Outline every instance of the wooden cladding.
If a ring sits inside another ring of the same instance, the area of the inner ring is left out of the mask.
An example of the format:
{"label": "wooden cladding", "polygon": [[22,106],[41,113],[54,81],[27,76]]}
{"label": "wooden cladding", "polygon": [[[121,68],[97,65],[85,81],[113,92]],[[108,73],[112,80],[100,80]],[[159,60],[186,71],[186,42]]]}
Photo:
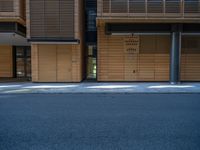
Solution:
{"label": "wooden cladding", "polygon": [[184,81],[200,81],[200,36],[183,36],[182,41],[182,48],[181,65],[181,80]]}
{"label": "wooden cladding", "polygon": [[199,18],[200,16],[200,0],[98,0],[98,16],[126,16],[131,17],[129,16],[136,17],[165,17],[179,17],[195,17]]}
{"label": "wooden cladding", "polygon": [[5,21],[9,22],[8,21],[21,23],[21,24],[25,25],[25,18],[26,20],[25,13],[25,0],[0,0],[0,19],[4,21]]}
{"label": "wooden cladding", "polygon": [[32,44],[32,81],[35,82],[79,82],[81,81],[83,76],[82,71],[82,53],[80,47],[80,45],[49,45],[38,45],[34,44],[33,46]]}
{"label": "wooden cladding", "polygon": [[12,77],[13,75],[13,57],[12,50],[12,46],[0,45],[0,77]]}
{"label": "wooden cladding", "polygon": [[169,71],[170,49],[170,36],[132,36],[134,37],[128,36],[120,36],[106,35],[104,27],[100,27],[98,31],[98,80],[101,81],[169,81]]}
{"label": "wooden cladding", "polygon": [[[144,35],[136,36],[114,35],[105,35],[105,28],[103,22],[98,29],[98,81],[169,81],[170,52],[171,46],[171,37],[168,35]],[[187,36],[183,35],[182,39],[181,62],[181,81],[200,81],[200,36]]]}
{"label": "wooden cladding", "polygon": [[30,36],[32,37],[53,38],[74,38],[74,0],[30,0],[30,5],[29,3],[30,11]]}
{"label": "wooden cladding", "polygon": [[14,10],[14,4],[13,0],[0,0],[0,12],[13,12]]}

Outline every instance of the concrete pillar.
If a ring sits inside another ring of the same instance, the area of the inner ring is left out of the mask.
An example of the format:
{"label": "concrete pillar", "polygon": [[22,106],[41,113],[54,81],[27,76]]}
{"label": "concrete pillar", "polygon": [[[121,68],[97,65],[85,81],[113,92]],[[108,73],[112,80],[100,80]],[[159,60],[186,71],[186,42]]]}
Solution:
{"label": "concrete pillar", "polygon": [[171,43],[171,47],[170,64],[170,83],[172,84],[176,84],[180,82],[180,66],[181,50],[181,32],[179,31],[173,31],[172,34]]}

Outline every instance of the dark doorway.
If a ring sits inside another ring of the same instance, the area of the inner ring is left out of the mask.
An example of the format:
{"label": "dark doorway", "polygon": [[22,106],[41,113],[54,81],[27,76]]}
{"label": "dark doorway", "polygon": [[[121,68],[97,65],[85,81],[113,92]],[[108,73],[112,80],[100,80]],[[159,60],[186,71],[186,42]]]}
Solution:
{"label": "dark doorway", "polygon": [[15,47],[14,48],[14,63],[15,61],[14,68],[14,77],[19,78],[24,78],[31,79],[31,48],[28,46],[17,46]]}

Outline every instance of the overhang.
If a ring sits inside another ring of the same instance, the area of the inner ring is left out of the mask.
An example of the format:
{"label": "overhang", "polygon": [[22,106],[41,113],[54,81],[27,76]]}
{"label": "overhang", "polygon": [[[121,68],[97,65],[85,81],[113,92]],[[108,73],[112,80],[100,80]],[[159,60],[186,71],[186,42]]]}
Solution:
{"label": "overhang", "polygon": [[29,42],[37,44],[79,44],[80,42],[80,40],[71,38],[63,38],[55,37],[51,38],[47,37],[49,38],[45,37],[33,37],[30,39],[28,39]]}
{"label": "overhang", "polygon": [[168,35],[174,30],[174,26],[178,26],[179,29],[178,30],[184,34],[193,35],[200,35],[200,24],[184,24],[162,23],[145,23],[147,24],[141,23],[107,23],[106,22],[105,29],[106,34],[111,35]]}
{"label": "overhang", "polygon": [[0,22],[0,44],[3,45],[11,45],[22,46],[26,46],[31,45],[27,42],[26,35],[26,28],[22,25],[18,23],[12,22]]}

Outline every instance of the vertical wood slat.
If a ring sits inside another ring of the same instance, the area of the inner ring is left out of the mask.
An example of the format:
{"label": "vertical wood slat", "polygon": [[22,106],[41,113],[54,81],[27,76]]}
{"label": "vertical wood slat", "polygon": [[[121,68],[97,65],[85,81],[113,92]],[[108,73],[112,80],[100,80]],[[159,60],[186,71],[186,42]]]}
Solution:
{"label": "vertical wood slat", "polygon": [[2,45],[0,45],[0,77],[12,77],[13,75],[13,57],[12,50],[12,46]]}
{"label": "vertical wood slat", "polygon": [[75,5],[74,6],[75,0],[29,0],[30,15],[29,20],[30,18],[30,36],[33,37],[51,37],[70,38],[74,38],[74,16],[78,17],[79,15],[76,16],[74,11]]}
{"label": "vertical wood slat", "polygon": [[98,33],[98,81],[169,81],[169,63],[170,41],[170,36],[140,36],[140,44],[139,51],[135,53],[131,54],[126,52],[125,49],[127,48],[124,44],[124,39],[129,38],[125,36],[119,36],[105,35],[104,23],[99,24]]}
{"label": "vertical wood slat", "polygon": [[66,82],[70,82],[72,77],[71,78],[72,72],[72,63],[71,59],[72,61],[71,47],[69,46],[68,45],[67,49],[65,45],[57,45],[57,82],[61,82],[65,81]]}
{"label": "vertical wood slat", "polygon": [[44,45],[32,44],[32,81],[35,82],[79,82],[81,81],[83,76],[82,73],[82,62],[80,46],[78,45],[53,45],[55,44]]}
{"label": "vertical wood slat", "polygon": [[39,61],[38,65],[39,81],[46,82],[56,82],[57,80],[57,74],[56,59],[57,55],[56,50],[56,45],[39,45],[38,48],[38,57]]}
{"label": "vertical wood slat", "polygon": [[200,81],[200,46],[200,36],[183,36],[182,44],[183,42],[182,49],[181,66],[181,80],[184,81]]}
{"label": "vertical wood slat", "polygon": [[126,16],[139,17],[137,16],[146,17],[163,17],[167,18],[194,17],[198,17],[199,19],[200,13],[200,1],[198,0],[191,1],[181,0],[174,1],[160,0],[156,0],[152,1],[148,0],[120,0],[116,1],[112,0],[99,0],[97,4],[99,10],[103,10],[100,16]]}
{"label": "vertical wood slat", "polygon": [[34,44],[32,44],[31,47],[31,65],[32,79],[33,82],[37,82],[39,79],[38,66],[39,68],[38,63],[39,65],[39,61],[38,57],[39,59],[38,54],[39,54],[38,51],[38,45]]}
{"label": "vertical wood slat", "polygon": [[0,0],[0,12],[13,12],[14,10],[14,1],[12,0]]}
{"label": "vertical wood slat", "polygon": [[16,21],[24,25],[25,25],[25,0],[0,0],[0,20],[1,18],[9,20]]}

